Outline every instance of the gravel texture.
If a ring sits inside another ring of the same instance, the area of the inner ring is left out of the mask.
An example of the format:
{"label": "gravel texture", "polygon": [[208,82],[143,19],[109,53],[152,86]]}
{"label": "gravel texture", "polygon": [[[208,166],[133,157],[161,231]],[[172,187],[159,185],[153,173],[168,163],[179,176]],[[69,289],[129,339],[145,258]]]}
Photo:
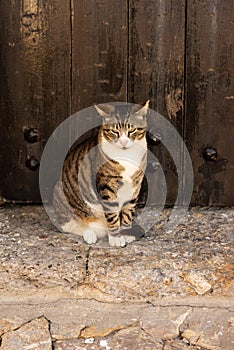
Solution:
{"label": "gravel texture", "polygon": [[234,298],[233,278],[234,270],[233,245],[234,221],[234,210],[230,208],[217,209],[201,208],[192,208],[183,218],[180,210],[176,211],[172,219],[172,210],[165,210],[160,217],[156,217],[154,208],[150,209],[141,217],[140,222],[149,227],[154,224],[145,237],[122,248],[110,248],[105,240],[94,246],[88,246],[78,236],[63,234],[54,227],[48,218],[42,206],[0,206],[0,349],[53,349],[60,350],[87,349],[91,350],[140,349],[181,350],[185,349],[230,350],[234,348],[233,320]]}

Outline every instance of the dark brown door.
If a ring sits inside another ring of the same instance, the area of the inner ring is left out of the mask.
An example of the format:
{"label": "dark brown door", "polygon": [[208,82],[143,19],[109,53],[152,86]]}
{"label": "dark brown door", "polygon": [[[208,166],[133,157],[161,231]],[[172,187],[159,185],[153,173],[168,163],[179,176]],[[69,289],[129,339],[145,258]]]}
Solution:
{"label": "dark brown door", "polygon": [[[0,5],[1,20],[0,25],[1,59],[0,67],[1,85],[0,170],[0,195],[7,200],[36,202],[40,200],[38,181],[38,169],[42,152],[47,139],[56,127],[71,114],[94,103],[117,101],[125,101],[140,103],[150,98],[151,103],[150,107],[166,117],[184,138],[193,162],[195,178],[193,204],[202,205],[234,205],[233,139],[234,131],[233,104],[233,20],[234,6],[233,1],[194,1],[180,0],[176,2],[169,0],[160,1],[144,0],[72,0],[24,1],[1,0]],[[170,154],[162,143],[151,148],[162,165],[167,181],[167,204],[173,204],[177,194],[177,172]],[[157,180],[152,173],[152,179],[157,187]],[[183,147],[179,151],[183,160]]]}

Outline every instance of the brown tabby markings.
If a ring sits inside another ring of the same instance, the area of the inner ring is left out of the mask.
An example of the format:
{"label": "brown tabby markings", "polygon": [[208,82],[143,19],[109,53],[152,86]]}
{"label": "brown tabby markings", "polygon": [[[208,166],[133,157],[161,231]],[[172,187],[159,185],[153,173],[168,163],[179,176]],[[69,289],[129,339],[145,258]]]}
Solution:
{"label": "brown tabby markings", "polygon": [[[97,140],[87,140],[70,151],[65,160],[62,173],[62,181],[58,182],[55,188],[54,197],[54,206],[61,220],[61,227],[66,231],[82,235],[88,243],[94,243],[98,237],[108,234],[114,237],[119,237],[121,227],[130,228],[134,217],[135,209],[143,178],[147,159],[146,153],[145,130],[146,125],[145,121],[141,126],[132,125],[127,117],[123,123],[115,115],[114,119],[109,118],[100,129]],[[133,152],[133,155],[136,159],[135,163],[140,165],[136,169],[136,165],[127,169],[125,163],[111,158],[104,151],[104,143],[108,141],[110,145],[114,145],[124,137],[124,143],[131,142],[131,147],[125,150],[116,147],[117,160],[120,153],[123,157],[128,152]],[[132,193],[120,207],[119,197],[121,188],[124,189],[124,194],[132,189]],[[143,151],[140,159],[137,151],[131,151],[134,147],[134,142],[139,142],[142,147]],[[126,239],[115,240],[111,240],[109,235],[109,241],[111,245],[125,245]],[[92,234],[92,222],[103,229]],[[131,236],[130,240],[134,240]]]}

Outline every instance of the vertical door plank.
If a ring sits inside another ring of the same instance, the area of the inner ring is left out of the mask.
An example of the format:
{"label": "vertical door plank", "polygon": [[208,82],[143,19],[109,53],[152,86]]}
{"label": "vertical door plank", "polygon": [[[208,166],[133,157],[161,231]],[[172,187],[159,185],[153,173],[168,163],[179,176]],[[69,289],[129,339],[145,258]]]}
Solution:
{"label": "vertical door plank", "polygon": [[[234,4],[232,0],[222,1],[188,1],[187,35],[186,104],[186,141],[193,161],[195,174],[195,186],[193,204],[206,205],[233,205],[234,191],[234,158],[233,147],[234,125],[234,61],[233,44],[234,30],[233,26],[234,16]],[[212,162],[204,160],[203,153],[208,147],[217,150],[217,160]]]}
{"label": "vertical door plank", "polygon": [[118,101],[127,101],[127,58],[128,38],[127,34],[128,28],[128,11],[127,0],[120,0],[117,2],[114,0],[102,0],[98,1],[90,0],[73,0],[72,3],[72,98],[72,111],[75,112],[83,108],[91,106],[95,103]]}
{"label": "vertical door plank", "polygon": [[[184,76],[184,42],[185,20],[185,0],[181,0],[175,4],[172,0],[159,1],[147,0],[130,0],[129,17],[129,31],[130,35],[129,46],[128,95],[130,102],[139,103],[150,99],[151,103],[150,106],[170,121],[182,135],[183,130]],[[156,156],[162,164],[167,181],[167,204],[174,204],[177,194],[177,171],[171,158],[164,146],[160,145],[152,149]],[[152,186],[158,188],[157,176],[152,176]],[[150,202],[155,203],[155,198],[151,198]],[[157,131],[157,124],[154,126]],[[182,158],[182,148],[180,152]]]}
{"label": "vertical door plank", "polygon": [[[9,200],[28,201],[39,201],[38,170],[32,171],[24,165],[27,158],[34,157],[39,161],[45,141],[57,125],[69,115],[70,109],[70,8],[69,1],[55,0],[44,1],[40,0],[24,0],[20,1],[6,0],[1,0],[0,4],[1,20],[0,30],[1,50],[1,63],[0,67],[1,85],[1,98],[0,111],[1,115],[0,174],[1,186],[0,191],[3,197]],[[41,142],[28,143],[23,136],[26,128],[37,128],[40,133]]]}

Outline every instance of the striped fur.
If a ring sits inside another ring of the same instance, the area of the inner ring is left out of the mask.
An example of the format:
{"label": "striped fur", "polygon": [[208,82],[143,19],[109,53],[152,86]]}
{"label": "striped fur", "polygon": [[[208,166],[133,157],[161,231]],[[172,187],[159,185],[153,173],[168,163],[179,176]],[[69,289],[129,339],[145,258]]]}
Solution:
{"label": "striped fur", "polygon": [[68,154],[63,165],[62,178],[55,187],[53,204],[60,220],[60,225],[63,231],[81,235],[87,243],[91,244],[96,242],[98,238],[108,236],[110,246],[123,246],[134,239],[134,237],[121,234],[121,230],[131,228],[134,217],[135,210],[146,166],[147,158],[146,133],[146,117],[148,106],[148,101],[145,106],[122,114],[111,106],[103,105],[96,106],[98,113],[103,117],[103,124],[99,131],[97,138],[87,140],[73,148]]}

